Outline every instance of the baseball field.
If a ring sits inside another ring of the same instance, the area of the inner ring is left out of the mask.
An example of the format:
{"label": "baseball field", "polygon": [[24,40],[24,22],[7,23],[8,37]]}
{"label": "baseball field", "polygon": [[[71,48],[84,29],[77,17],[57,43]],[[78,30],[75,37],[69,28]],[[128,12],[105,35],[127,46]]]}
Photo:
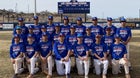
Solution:
{"label": "baseball field", "polygon": [[[0,31],[0,78],[11,78],[13,76],[14,72],[12,65],[11,61],[10,63],[9,52],[9,48],[11,41],[12,35],[12,31]],[[132,40],[131,38],[130,47],[130,60],[132,64],[133,69],[131,72],[130,70],[131,78],[140,78],[140,30],[132,30],[133,36]],[[107,78],[124,78],[124,72],[123,72],[120,74],[116,76],[112,75],[111,72],[112,71],[107,72],[110,74],[106,75],[109,77]],[[40,72],[36,74],[35,77],[36,78],[46,78],[45,74],[44,74]],[[78,76],[77,73],[73,73],[72,71],[71,76],[72,74],[72,78],[84,78],[84,76]],[[99,78],[101,77],[97,76],[91,72],[89,74],[89,78]],[[55,71],[53,74],[53,78],[63,78],[66,76],[58,76]],[[28,73],[23,73],[23,74],[18,77],[20,78],[26,78],[28,75]]]}

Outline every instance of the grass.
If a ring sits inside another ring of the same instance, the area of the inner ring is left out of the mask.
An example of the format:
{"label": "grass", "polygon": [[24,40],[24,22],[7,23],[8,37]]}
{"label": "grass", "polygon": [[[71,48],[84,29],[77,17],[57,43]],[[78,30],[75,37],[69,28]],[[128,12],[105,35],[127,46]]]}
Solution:
{"label": "grass", "polygon": [[[11,78],[14,72],[12,65],[10,61],[9,54],[9,48],[11,41],[12,35],[12,31],[0,31],[0,47],[1,45],[0,50],[0,78]],[[133,33],[133,37],[130,43],[130,58],[131,58],[130,60],[132,64],[133,69],[134,70],[130,72],[132,77],[133,78],[140,78],[140,58],[139,60],[140,56],[140,40],[139,42],[140,36],[140,30],[134,30],[132,31]],[[118,76],[113,76],[109,70],[108,78],[124,78],[124,73],[122,74],[116,75]],[[36,74],[35,77],[36,78],[43,78],[47,77],[42,73],[40,72]],[[89,78],[101,78],[99,77],[94,74],[90,72],[89,74]],[[64,76],[59,76],[55,73],[57,72],[53,72],[53,78],[64,78]],[[79,76],[75,73],[72,73],[72,78],[83,78],[83,76]],[[20,74],[20,78],[26,78],[28,74],[29,73],[25,73],[21,75]]]}

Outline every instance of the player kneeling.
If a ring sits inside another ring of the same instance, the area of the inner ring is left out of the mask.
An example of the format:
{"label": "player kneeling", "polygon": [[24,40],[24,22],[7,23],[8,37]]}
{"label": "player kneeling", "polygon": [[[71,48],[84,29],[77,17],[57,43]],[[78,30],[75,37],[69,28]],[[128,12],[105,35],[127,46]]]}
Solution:
{"label": "player kneeling", "polygon": [[35,67],[36,63],[38,59],[38,49],[37,45],[34,41],[34,39],[32,35],[30,34],[29,33],[27,37],[29,37],[27,39],[28,41],[25,48],[26,51],[25,52],[26,59],[28,66],[29,73],[30,73],[28,77],[26,78],[33,78],[33,75],[38,72],[39,68]]}
{"label": "player kneeling", "polygon": [[96,75],[100,75],[101,73],[101,64],[103,67],[102,78],[106,78],[107,71],[109,62],[108,63],[107,56],[107,46],[105,44],[101,43],[101,36],[100,35],[96,35],[96,39],[95,37],[96,41],[94,45],[93,43],[92,50],[93,48],[92,53],[93,51],[92,55],[94,60],[94,64],[96,73]]}
{"label": "player kneeling", "polygon": [[[55,57],[56,65],[57,73],[60,75],[64,75],[65,73],[66,77],[66,78],[70,78],[70,74],[71,62],[70,57],[69,59],[70,53],[72,51],[69,50],[67,45],[65,41],[64,42],[65,37],[63,33],[61,33],[59,34],[59,38],[58,42],[55,43],[53,49],[54,49]],[[65,65],[65,70],[64,68]]]}
{"label": "player kneeling", "polygon": [[127,51],[125,45],[120,42],[121,38],[120,40],[120,36],[116,35],[115,38],[115,42],[112,46],[111,44],[110,50],[112,58],[112,73],[114,74],[118,74],[119,72],[119,65],[122,64],[123,65],[125,70],[126,78],[130,78],[129,69],[128,63],[129,63],[128,59],[127,58]]}
{"label": "player kneeling", "polygon": [[10,53],[11,61],[13,64],[13,66],[15,73],[13,77],[13,78],[17,78],[17,75],[22,73],[24,70],[22,67],[23,59],[23,55],[24,49],[23,48],[23,44],[20,43],[20,38],[16,33],[14,36],[14,42],[10,47]]}
{"label": "player kneeling", "polygon": [[76,65],[78,70],[78,74],[81,75],[85,75],[85,78],[88,78],[89,68],[89,60],[88,55],[89,57],[89,51],[87,47],[83,42],[83,37],[82,33],[79,33],[77,36],[77,40],[78,40],[77,44],[74,45],[74,55],[76,55]]}
{"label": "player kneeling", "polygon": [[[52,51],[52,46],[50,41],[48,41],[48,37],[46,33],[43,33],[42,36],[42,42],[39,43],[40,52],[41,62],[42,71],[46,74],[47,74],[47,78],[51,78],[52,76],[52,55],[51,57],[52,54],[51,49]],[[48,71],[47,70],[46,66],[48,66]],[[47,64],[48,62],[48,65]]]}

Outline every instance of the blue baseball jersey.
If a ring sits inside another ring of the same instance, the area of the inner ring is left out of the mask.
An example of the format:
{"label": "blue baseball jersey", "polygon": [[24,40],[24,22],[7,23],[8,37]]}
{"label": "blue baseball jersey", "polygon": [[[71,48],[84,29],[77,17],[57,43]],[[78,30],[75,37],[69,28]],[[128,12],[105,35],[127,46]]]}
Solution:
{"label": "blue baseball jersey", "polygon": [[[102,43],[98,44],[96,44],[96,43],[92,45],[92,54],[96,54],[101,58],[105,57],[104,56],[104,53],[106,53],[108,48],[107,47],[106,45]],[[92,55],[93,59],[99,59],[97,57],[93,56]]]}
{"label": "blue baseball jersey", "polygon": [[127,27],[120,27],[119,29],[118,27],[116,34],[118,34],[121,38],[122,41],[128,41],[126,40],[130,37],[132,37],[131,29]]}
{"label": "blue baseball jersey", "polygon": [[63,58],[67,56],[69,48],[68,48],[66,43],[65,42],[61,43],[60,42],[56,42],[53,47],[53,49],[55,56],[56,61],[57,60],[61,60],[61,58]]}
{"label": "blue baseball jersey", "polygon": [[39,51],[39,50],[38,46],[35,42],[31,44],[27,43],[25,47],[25,54],[28,58],[32,58],[34,56],[35,52]]}
{"label": "blue baseball jersey", "polygon": [[39,45],[39,50],[42,57],[46,57],[52,49],[52,45],[50,41],[46,41],[48,42],[40,42]]}
{"label": "blue baseball jersey", "polygon": [[53,24],[51,25],[47,25],[47,31],[51,36],[55,31],[55,25]]}
{"label": "blue baseball jersey", "polygon": [[[24,26],[20,26],[22,31],[22,34],[27,35],[29,32],[27,27],[23,25]],[[13,34],[17,34],[16,31],[16,26],[13,31]]]}
{"label": "blue baseball jersey", "polygon": [[55,42],[53,43],[58,42],[59,36],[60,33],[54,33],[52,36],[53,42]]}
{"label": "blue baseball jersey", "polygon": [[104,34],[106,34],[106,29],[109,27],[111,28],[111,35],[115,35],[116,33],[117,28],[113,25],[112,26],[105,26],[104,29]]}
{"label": "blue baseball jersey", "polygon": [[78,26],[76,24],[75,28],[76,28],[75,32],[76,34],[81,33],[84,35],[86,30],[86,27],[84,25]]}
{"label": "blue baseball jersey", "polygon": [[40,35],[41,31],[41,26],[39,25],[34,25],[34,30],[33,31],[36,36]]}
{"label": "blue baseball jersey", "polygon": [[95,43],[95,36],[94,35],[90,35],[90,36],[85,35],[84,38],[84,40],[83,40],[86,46],[90,49],[92,48],[92,44]]}
{"label": "blue baseball jersey", "polygon": [[74,47],[74,54],[76,57],[77,59],[79,55],[80,56],[82,56],[80,57],[86,56],[86,52],[89,51],[88,47],[83,43],[81,44],[75,44]]}
{"label": "blue baseball jersey", "polygon": [[123,58],[124,54],[128,53],[127,52],[125,45],[124,45],[121,43],[117,44],[112,44],[110,47],[110,53],[112,57],[112,59],[114,59],[118,60],[122,58]]}
{"label": "blue baseball jersey", "polygon": [[97,35],[104,35],[103,30],[104,29],[100,26],[99,25],[95,26],[91,25],[93,26],[90,26],[91,32],[93,34],[96,36]]}
{"label": "blue baseball jersey", "polygon": [[66,35],[66,41],[68,45],[72,48],[74,47],[74,45],[77,41],[77,35],[75,34],[71,35],[70,33],[67,37]]}
{"label": "blue baseball jersey", "polygon": [[[20,43],[24,44],[27,43],[27,35],[22,34],[18,34],[20,38]],[[12,38],[12,44],[15,43],[14,38]]]}
{"label": "blue baseball jersey", "polygon": [[13,58],[14,59],[19,56],[21,52],[25,52],[24,49],[24,47],[22,43],[18,43],[18,44],[13,43],[12,45],[11,43],[10,50],[10,58]]}
{"label": "blue baseball jersey", "polygon": [[103,43],[104,43],[108,46],[109,46],[115,42],[115,39],[113,35],[107,36],[108,35],[104,35],[102,39]]}
{"label": "blue baseball jersey", "polygon": [[61,33],[65,33],[63,34],[68,35],[70,32],[70,25],[64,26],[63,24],[61,27]]}

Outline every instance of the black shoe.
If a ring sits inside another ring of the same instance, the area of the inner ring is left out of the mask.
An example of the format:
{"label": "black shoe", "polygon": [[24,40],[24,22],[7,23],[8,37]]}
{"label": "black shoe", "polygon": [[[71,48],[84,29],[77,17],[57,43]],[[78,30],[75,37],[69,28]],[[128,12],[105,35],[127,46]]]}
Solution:
{"label": "black shoe", "polygon": [[129,68],[129,71],[132,71],[133,69],[131,65]]}
{"label": "black shoe", "polygon": [[14,74],[12,78],[18,78],[17,75],[18,74]]}

